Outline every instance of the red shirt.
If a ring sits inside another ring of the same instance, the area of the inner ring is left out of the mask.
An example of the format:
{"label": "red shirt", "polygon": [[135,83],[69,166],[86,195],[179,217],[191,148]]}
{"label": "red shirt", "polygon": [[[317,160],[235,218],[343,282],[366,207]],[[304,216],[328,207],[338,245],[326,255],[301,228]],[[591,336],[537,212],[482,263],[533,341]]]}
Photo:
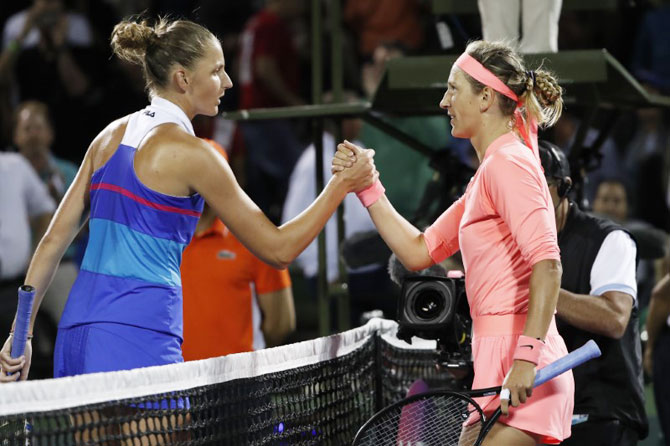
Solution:
{"label": "red shirt", "polygon": [[274,59],[284,82],[294,94],[298,94],[299,86],[299,61],[290,30],[287,24],[278,16],[265,8],[251,18],[245,27],[240,39],[240,56],[239,79],[241,89],[240,108],[245,109],[283,106],[288,104],[282,103],[260,82],[255,73],[254,65],[258,57],[262,56]]}

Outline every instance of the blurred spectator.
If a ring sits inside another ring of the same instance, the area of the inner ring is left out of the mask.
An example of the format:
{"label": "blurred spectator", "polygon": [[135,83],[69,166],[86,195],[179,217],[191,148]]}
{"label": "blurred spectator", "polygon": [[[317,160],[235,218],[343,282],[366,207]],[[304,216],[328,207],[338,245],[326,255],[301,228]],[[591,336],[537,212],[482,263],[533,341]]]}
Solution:
{"label": "blurred spectator", "polygon": [[593,203],[593,211],[611,218],[619,224],[624,224],[628,218],[628,202],[626,188],[622,181],[614,179],[607,179],[600,182],[596,189],[595,197]]}
{"label": "blurred spectator", "polygon": [[478,0],[478,5],[481,17],[483,36],[484,40],[491,41],[501,40],[518,45],[519,51],[525,53],[558,52],[558,26],[561,10],[562,0],[537,0],[533,1],[511,0]]}
{"label": "blurred spectator", "polygon": [[[251,18],[247,23],[240,42],[239,82],[241,90],[240,107],[245,109],[297,105],[306,103],[299,95],[299,60],[290,27],[291,21],[301,15],[304,8],[304,0],[268,0],[264,8]],[[291,171],[303,148],[297,138],[291,122],[285,118],[242,123],[241,127],[246,153],[246,181],[243,185],[251,198],[273,222],[279,223]]]}
{"label": "blurred spectator", "polygon": [[8,19],[3,31],[3,50],[0,56],[0,81],[5,85],[5,104],[21,100],[36,99],[46,103],[53,114],[55,127],[59,129],[53,149],[59,156],[74,160],[80,159],[96,133],[107,120],[107,116],[101,116],[102,90],[97,88],[98,76],[105,64],[93,46],[92,34],[89,24],[83,16],[67,11],[62,0],[35,0],[29,9],[21,11]]}
{"label": "blurred spectator", "polygon": [[76,176],[78,166],[68,161],[57,157],[50,151],[54,138],[54,130],[48,108],[44,103],[32,100],[20,103],[15,112],[13,142],[18,151],[28,160],[48,189],[53,199],[58,203],[61,199]]}
{"label": "blurred spectator", "polygon": [[67,43],[77,46],[92,46],[92,31],[86,18],[81,14],[65,11],[65,6],[63,0],[34,0],[31,7],[18,12],[7,19],[3,31],[3,48],[15,45],[25,48],[31,48],[40,45],[51,45],[56,46]]}
{"label": "blurred spectator", "polygon": [[[216,216],[210,207],[206,206],[198,223],[193,239],[184,251],[181,270],[183,284],[184,338],[182,349],[184,360],[195,360],[260,349],[280,344],[295,328],[295,312],[290,278],[287,270],[277,270],[264,263],[244,247]],[[210,140],[212,144],[227,158],[224,149]]]}
{"label": "blurred spectator", "polygon": [[304,99],[298,96],[300,82],[297,50],[291,30],[291,21],[300,16],[304,8],[304,0],[268,0],[264,8],[252,17],[246,24],[240,40],[240,55],[239,80],[241,92],[240,108],[247,109],[305,104]]}
{"label": "blurred spectator", "polygon": [[[55,208],[55,204],[48,191],[26,159],[21,154],[0,152],[0,333],[9,333],[16,309],[18,296],[16,291],[23,283],[29,260],[37,242],[42,238],[48,226]],[[46,378],[51,376],[51,359],[53,351],[53,339],[49,339],[49,335],[55,336],[55,324],[40,322],[45,329],[41,332],[42,340],[36,339],[33,344],[33,363],[34,377]],[[40,346],[46,345],[46,352]]]}
{"label": "blurred spectator", "polygon": [[421,21],[422,5],[421,0],[347,0],[343,16],[345,21],[358,39],[358,51],[361,58],[366,59],[372,57],[374,51],[379,45],[389,42],[396,42],[411,50],[421,49],[425,39],[425,32]]}
{"label": "blurred spectator", "polygon": [[[59,203],[77,174],[77,168],[73,163],[56,157],[51,151],[51,147],[54,137],[54,131],[47,106],[39,101],[28,101],[20,104],[15,113],[15,121],[13,141],[16,148],[30,163],[35,171],[46,186],[55,203]],[[74,260],[76,248],[74,244],[67,249],[56,271],[53,281],[46,294],[43,306],[46,311],[53,319],[55,323],[59,321],[71,288],[77,276],[78,268]]]}

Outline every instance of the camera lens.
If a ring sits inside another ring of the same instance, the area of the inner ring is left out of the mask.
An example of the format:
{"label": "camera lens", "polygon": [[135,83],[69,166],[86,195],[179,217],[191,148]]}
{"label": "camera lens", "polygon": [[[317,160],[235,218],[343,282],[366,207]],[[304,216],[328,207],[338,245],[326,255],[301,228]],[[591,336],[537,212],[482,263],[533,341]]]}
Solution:
{"label": "camera lens", "polygon": [[414,302],[414,312],[417,317],[425,321],[429,321],[434,319],[442,313],[445,307],[445,302],[444,298],[440,293],[433,289],[420,291],[417,295]]}

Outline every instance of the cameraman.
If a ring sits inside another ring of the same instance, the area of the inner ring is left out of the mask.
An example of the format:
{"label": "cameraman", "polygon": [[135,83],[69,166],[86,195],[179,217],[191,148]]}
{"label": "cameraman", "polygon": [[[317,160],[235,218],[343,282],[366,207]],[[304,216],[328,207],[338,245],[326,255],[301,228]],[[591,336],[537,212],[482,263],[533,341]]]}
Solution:
{"label": "cameraman", "polygon": [[646,437],[648,428],[644,405],[640,338],[638,328],[637,288],[635,279],[637,250],[636,243],[625,229],[609,220],[586,214],[578,208],[577,204],[567,198],[572,183],[568,161],[562,151],[557,146],[542,140],[539,144],[541,160],[555,207],[556,223],[563,272],[557,307],[557,326],[569,350],[577,348],[593,337],[603,352],[601,357],[590,361],[573,370],[575,382],[575,403],[571,436],[562,445],[621,446],[636,445],[639,439]]}

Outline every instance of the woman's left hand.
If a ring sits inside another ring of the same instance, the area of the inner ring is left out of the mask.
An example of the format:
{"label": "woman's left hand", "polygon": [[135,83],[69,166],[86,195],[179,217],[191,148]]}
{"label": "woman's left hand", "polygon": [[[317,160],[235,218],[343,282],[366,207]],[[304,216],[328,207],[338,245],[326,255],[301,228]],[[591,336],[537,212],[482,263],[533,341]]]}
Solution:
{"label": "woman's left hand", "polygon": [[509,405],[516,408],[520,403],[525,403],[527,398],[531,396],[535,377],[535,364],[527,361],[519,360],[515,360],[504,381],[502,387],[504,389],[509,389],[510,393],[510,399],[501,399],[501,410],[504,415],[508,415],[509,409]]}

